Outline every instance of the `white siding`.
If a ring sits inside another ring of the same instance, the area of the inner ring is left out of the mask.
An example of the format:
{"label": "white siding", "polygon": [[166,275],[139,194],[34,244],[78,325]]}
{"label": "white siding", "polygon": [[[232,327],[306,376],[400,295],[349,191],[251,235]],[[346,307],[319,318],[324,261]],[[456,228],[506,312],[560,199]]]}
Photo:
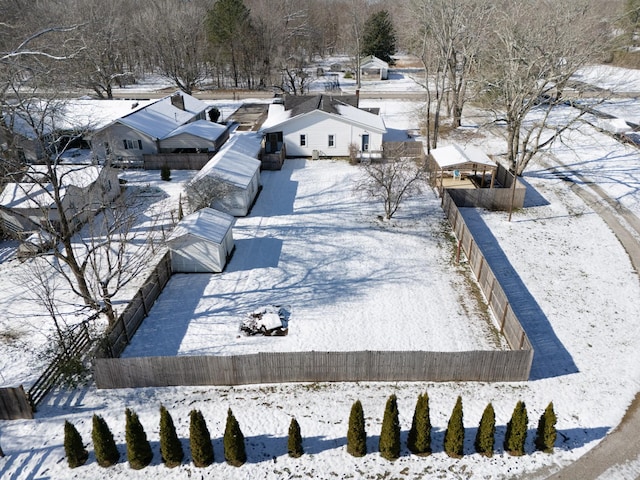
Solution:
{"label": "white siding", "polygon": [[[345,157],[349,155],[349,145],[354,142],[360,150],[362,134],[370,135],[369,150],[380,150],[382,146],[382,133],[371,131],[348,122],[338,116],[333,116],[320,112],[312,112],[282,125],[283,137],[287,150],[287,156],[302,156],[311,157],[314,150],[318,150],[321,156],[336,156]],[[328,147],[328,135],[334,135],[335,147]],[[300,146],[300,134],[305,134],[307,143],[305,147]]]}
{"label": "white siding", "polygon": [[[103,161],[106,157],[105,141],[107,142],[113,158],[118,157],[135,157],[142,160],[143,154],[153,154],[158,153],[158,147],[156,141],[144,134],[120,123],[115,123],[96,133],[92,140],[92,148],[99,160]],[[125,149],[123,140],[131,140],[136,144],[134,149]],[[143,148],[139,149],[137,144],[140,139]]]}
{"label": "white siding", "polygon": [[171,244],[171,257],[172,271],[175,273],[217,273],[222,272],[226,264],[226,260],[227,254],[225,250],[225,243],[219,244],[190,235],[183,237],[175,244]]}

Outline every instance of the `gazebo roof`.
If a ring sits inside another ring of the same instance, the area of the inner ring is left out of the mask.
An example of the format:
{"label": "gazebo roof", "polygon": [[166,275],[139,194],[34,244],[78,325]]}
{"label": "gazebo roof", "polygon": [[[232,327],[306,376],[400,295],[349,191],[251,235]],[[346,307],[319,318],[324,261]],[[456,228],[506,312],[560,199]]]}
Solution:
{"label": "gazebo roof", "polygon": [[483,152],[479,148],[468,146],[464,148],[457,144],[453,144],[447,146],[441,147],[431,150],[430,154],[442,170],[446,170],[466,168],[476,168],[479,166],[489,167],[494,169],[497,168],[496,163],[492,160]]}

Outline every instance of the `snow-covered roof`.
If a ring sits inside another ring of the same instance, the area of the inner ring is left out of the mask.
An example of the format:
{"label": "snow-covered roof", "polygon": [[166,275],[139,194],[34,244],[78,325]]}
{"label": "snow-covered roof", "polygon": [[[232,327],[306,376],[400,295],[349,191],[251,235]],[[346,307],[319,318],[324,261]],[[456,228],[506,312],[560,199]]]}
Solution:
{"label": "snow-covered roof", "polygon": [[467,164],[485,165],[495,168],[497,164],[486,155],[486,154],[476,147],[468,146],[464,148],[457,144],[453,144],[446,146],[432,149],[430,153],[441,169],[457,167]]}
{"label": "snow-covered roof", "polygon": [[231,136],[221,149],[221,153],[227,150],[233,150],[253,158],[257,159],[260,153],[262,146],[262,135],[257,132],[238,132]]}
{"label": "snow-covered roof", "polygon": [[[164,138],[177,128],[191,121],[198,115],[207,109],[207,104],[183,92],[178,91],[153,103],[143,107],[122,117],[116,121],[130,127],[157,139]],[[184,110],[176,105],[175,98],[180,97],[184,103]]]}
{"label": "snow-covered roof", "polygon": [[[47,180],[47,167],[43,165],[31,165],[26,175],[33,182],[12,182],[7,184],[0,195],[0,205],[9,208],[38,208],[53,205],[52,186]],[[56,170],[61,187],[60,192],[63,197],[68,187],[73,186],[84,188],[94,183],[99,176],[102,167],[96,166],[57,165]]]}
{"label": "snow-covered roof", "polygon": [[378,68],[389,68],[389,64],[383,60],[373,55],[371,55],[361,59],[360,68],[370,68],[374,66]]}
{"label": "snow-covered roof", "polygon": [[260,161],[236,150],[227,148],[217,153],[196,175],[191,182],[195,182],[206,176],[212,176],[219,179],[242,188],[246,188],[251,182],[256,173],[260,169],[261,163]]}
{"label": "snow-covered roof", "polygon": [[342,101],[339,97],[324,95],[309,97],[300,97],[289,109],[286,104],[284,113],[278,104],[269,109],[269,117],[273,114],[275,118],[268,118],[262,129],[263,131],[272,130],[288,122],[293,122],[298,118],[318,112],[344,119],[347,123],[357,124],[366,128],[383,133],[387,131],[382,117],[369,111],[358,108],[350,104],[351,98]]}
{"label": "snow-covered roof", "polygon": [[223,134],[226,129],[226,126],[206,120],[196,120],[198,121],[188,123],[177,128],[168,133],[163,139],[174,137],[181,134],[188,134],[197,137],[209,140],[216,140],[219,136]]}
{"label": "snow-covered roof", "polygon": [[206,207],[186,216],[179,222],[172,232],[168,240],[169,243],[185,236],[190,235],[219,244],[223,243],[227,233],[233,226],[235,219],[234,217],[218,210]]}

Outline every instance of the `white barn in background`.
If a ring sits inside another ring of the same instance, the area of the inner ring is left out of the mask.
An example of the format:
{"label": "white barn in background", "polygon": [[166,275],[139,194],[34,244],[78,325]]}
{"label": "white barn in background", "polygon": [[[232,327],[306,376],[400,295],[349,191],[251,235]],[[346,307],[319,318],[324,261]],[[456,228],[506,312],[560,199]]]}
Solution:
{"label": "white barn in background", "polygon": [[352,144],[361,158],[382,152],[383,136],[387,131],[383,120],[374,109],[368,110],[358,108],[358,96],[338,96],[318,95],[302,97],[285,96],[284,103],[270,105],[269,115],[262,129],[265,139],[265,150],[267,154],[277,152],[285,145],[287,157],[349,157]]}
{"label": "white barn in background", "polygon": [[232,216],[210,208],[204,208],[183,218],[174,229],[167,241],[170,252],[172,271],[176,273],[218,273],[223,271],[234,248],[232,229],[235,220]]}
{"label": "white barn in background", "polygon": [[217,209],[237,217],[247,216],[258,193],[260,185],[260,173],[261,161],[251,155],[260,151],[260,138],[253,134],[236,134],[196,175],[190,183],[196,183],[200,181],[206,181],[207,177],[221,183],[221,195],[215,195],[210,207]]}

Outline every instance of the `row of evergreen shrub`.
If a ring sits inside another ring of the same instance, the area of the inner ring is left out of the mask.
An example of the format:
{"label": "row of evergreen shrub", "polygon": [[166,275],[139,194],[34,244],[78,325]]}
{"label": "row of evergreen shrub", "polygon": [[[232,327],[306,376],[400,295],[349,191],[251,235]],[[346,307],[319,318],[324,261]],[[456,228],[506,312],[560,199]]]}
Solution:
{"label": "row of evergreen shrub", "polygon": [[[411,425],[407,438],[407,449],[414,454],[422,456],[431,454],[431,427],[428,395],[425,393],[418,396]],[[396,395],[391,395],[386,403],[379,440],[379,451],[382,457],[393,461],[399,457],[401,448],[399,417]],[[525,454],[525,445],[528,427],[528,418],[525,403],[519,400],[507,425],[504,441],[504,450],[510,454],[517,456]],[[452,458],[461,458],[464,454],[464,432],[462,398],[458,397],[450,417],[444,437],[444,452]],[[366,435],[363,409],[359,400],[352,405],[347,436],[347,452],[357,457],[366,455]],[[483,412],[474,442],[475,452],[488,457],[493,455],[495,447],[495,412],[490,402]],[[552,453],[556,439],[556,416],[551,402],[539,419],[535,441],[536,449],[548,453]]]}
{"label": "row of evergreen shrub", "polygon": [[[144,429],[135,412],[126,408],[125,435],[128,461],[132,469],[142,469],[151,463],[153,454]],[[424,393],[418,396],[406,445],[409,451],[416,455],[425,456],[431,453],[431,426],[428,394]],[[379,440],[379,451],[382,457],[391,460],[399,459],[401,448],[399,414],[396,395],[391,395],[386,403]],[[199,410],[191,410],[189,436],[192,460],[196,467],[206,467],[214,463],[214,453],[210,434],[203,416]],[[170,468],[180,465],[184,458],[184,453],[171,416],[165,407],[160,406],[160,451],[163,463]],[[102,417],[94,414],[92,436],[97,463],[103,467],[108,467],[118,462],[120,456],[110,429]],[[528,424],[527,410],[524,402],[519,400],[507,425],[504,441],[504,450],[512,455],[524,455]],[[225,460],[232,466],[242,466],[246,461],[245,441],[239,424],[229,408],[223,440]],[[464,454],[464,430],[462,399],[458,397],[450,417],[444,437],[444,452],[452,458],[461,458]],[[358,399],[352,406],[349,418],[347,437],[347,452],[357,458],[367,454],[365,419],[362,404]],[[490,402],[482,414],[474,443],[476,452],[487,457],[493,456],[495,445],[495,412]],[[553,452],[556,436],[556,416],[551,402],[539,419],[535,441],[536,449],[549,453]],[[69,466],[73,468],[83,465],[88,459],[88,453],[76,428],[69,422],[65,420],[64,435],[64,447]],[[289,428],[287,449],[289,456],[297,458],[304,454],[301,431],[296,419],[292,418]]]}
{"label": "row of evergreen shrub", "polygon": [[[130,467],[137,470],[142,469],[149,465],[153,458],[153,453],[144,429],[136,413],[130,409],[125,409],[125,436],[127,456]],[[191,454],[194,465],[198,467],[207,467],[214,462],[214,453],[210,434],[203,416],[199,410],[191,410],[190,415],[190,424],[189,437]],[[172,468],[181,464],[184,457],[182,444],[177,434],[171,415],[165,407],[160,406],[160,448],[161,458],[167,467]],[[92,428],[92,439],[97,463],[104,468],[118,463],[120,456],[113,435],[104,419],[94,413]],[[239,425],[230,408],[227,413],[226,425],[223,439],[225,460],[231,465],[240,466],[246,462],[246,455],[244,438]],[[64,448],[69,467],[75,468],[85,464],[88,459],[88,452],[79,433],[73,424],[65,420],[64,431]],[[294,454],[301,455],[301,436],[294,445],[300,445],[299,450],[294,450]],[[299,437],[299,426],[297,432]]]}

